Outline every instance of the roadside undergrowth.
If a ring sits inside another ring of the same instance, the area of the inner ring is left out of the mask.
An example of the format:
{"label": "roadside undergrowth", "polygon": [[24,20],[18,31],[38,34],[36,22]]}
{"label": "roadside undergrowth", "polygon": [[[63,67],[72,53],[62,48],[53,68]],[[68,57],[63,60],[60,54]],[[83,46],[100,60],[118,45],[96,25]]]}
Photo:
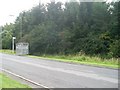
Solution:
{"label": "roadside undergrowth", "polygon": [[112,68],[116,68],[117,69],[119,65],[118,61],[120,60],[120,59],[116,58],[107,59],[98,57],[96,56],[97,57],[93,56],[81,55],[44,55],[46,54],[38,56],[29,55],[30,57],[37,58],[46,58],[47,59],[60,61],[67,62],[75,63],[82,64],[92,65],[99,66],[103,66]]}
{"label": "roadside undergrowth", "polygon": [[[32,55],[26,55],[33,58],[40,58],[44,59],[53,60],[65,62],[72,63],[80,64],[84,64],[96,66],[101,66],[106,67],[113,68],[117,69],[120,68],[120,62],[119,64],[120,58],[112,58],[108,59],[106,58],[102,58],[98,56],[90,56],[83,54],[69,55],[50,55],[44,54],[42,55],[36,55],[38,56]],[[15,54],[16,53],[11,50],[0,50],[1,53],[11,54]]]}

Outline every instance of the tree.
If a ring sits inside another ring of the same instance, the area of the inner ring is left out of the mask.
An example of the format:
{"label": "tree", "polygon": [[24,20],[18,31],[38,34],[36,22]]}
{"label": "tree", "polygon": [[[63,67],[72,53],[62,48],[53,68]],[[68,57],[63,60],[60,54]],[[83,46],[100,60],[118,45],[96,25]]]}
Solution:
{"label": "tree", "polygon": [[[119,45],[119,42],[120,36],[118,24],[119,25],[118,19],[119,7],[118,3],[114,2],[110,3],[102,2],[67,2],[64,4],[60,2],[51,2],[45,5],[43,4],[40,4],[28,11],[21,12],[17,18],[15,22],[14,27],[12,31],[8,30],[4,32],[5,36],[3,38],[4,43],[7,43],[5,47],[8,48],[8,42],[12,42],[11,41],[10,39],[12,35],[17,37],[16,41],[19,42],[21,41],[30,43],[30,53],[33,54],[72,54],[77,53],[81,51],[85,53],[85,54],[94,55],[101,55],[109,56],[110,54],[114,57],[118,57],[119,55]],[[7,25],[7,27],[11,27],[11,25]],[[6,42],[6,38],[10,38],[7,40]],[[6,28],[6,26],[3,27]]]}
{"label": "tree", "polygon": [[14,25],[12,24],[9,25],[7,24],[3,27],[2,32],[2,48],[5,49],[11,49],[12,45],[12,40],[14,28]]}

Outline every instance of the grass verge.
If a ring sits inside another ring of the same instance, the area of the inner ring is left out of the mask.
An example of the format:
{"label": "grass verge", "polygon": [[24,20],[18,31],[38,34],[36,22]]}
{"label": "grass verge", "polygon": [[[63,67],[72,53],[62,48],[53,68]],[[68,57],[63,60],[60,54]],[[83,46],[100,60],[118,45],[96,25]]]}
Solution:
{"label": "grass verge", "polygon": [[12,79],[8,77],[2,73],[0,73],[0,86],[1,84],[0,89],[5,88],[29,88],[26,90],[32,90],[29,86],[19,83],[19,82]]}
{"label": "grass verge", "polygon": [[4,49],[0,50],[1,53],[11,54],[15,54],[16,53],[11,50],[7,50],[5,49],[3,50]]}
{"label": "grass verge", "polygon": [[43,59],[54,60],[64,62],[74,63],[78,64],[82,64],[95,66],[106,67],[116,69],[118,69],[119,64],[118,63],[118,59],[113,58],[111,59],[104,59],[97,57],[92,57],[84,55],[67,55],[69,56],[63,55],[48,55],[38,56],[28,55],[28,57],[37,58]]}
{"label": "grass verge", "polygon": [[[96,56],[97,57],[93,56],[95,57],[91,56],[83,55],[46,55],[38,56],[28,55],[28,57],[37,58],[43,59],[54,60],[64,62],[73,63],[82,64],[95,66],[106,67],[116,69],[120,68],[119,65],[120,67],[120,63],[117,62],[120,61],[120,58],[116,58],[106,59],[101,58]],[[8,54],[16,54],[11,50],[0,50],[0,52]]]}

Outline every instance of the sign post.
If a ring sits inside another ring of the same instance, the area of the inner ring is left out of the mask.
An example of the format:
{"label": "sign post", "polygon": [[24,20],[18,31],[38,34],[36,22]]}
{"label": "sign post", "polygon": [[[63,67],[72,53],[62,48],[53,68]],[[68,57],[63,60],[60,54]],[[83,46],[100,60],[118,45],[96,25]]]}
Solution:
{"label": "sign post", "polygon": [[15,41],[16,37],[12,37],[12,49],[14,53],[14,51]]}

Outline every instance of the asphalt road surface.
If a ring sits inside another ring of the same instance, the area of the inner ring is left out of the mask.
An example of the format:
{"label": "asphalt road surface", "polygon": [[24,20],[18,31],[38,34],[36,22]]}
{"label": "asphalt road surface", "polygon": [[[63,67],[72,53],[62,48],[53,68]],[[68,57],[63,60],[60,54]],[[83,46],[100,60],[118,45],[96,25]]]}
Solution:
{"label": "asphalt road surface", "polygon": [[2,61],[0,65],[2,64],[2,68],[6,70],[10,71],[14,73],[22,76],[29,79],[46,86],[50,88],[118,88],[118,70],[111,69],[105,68],[94,67],[85,65],[72,64],[60,62],[48,60],[32,58],[23,56],[10,55],[6,54],[2,54],[0,53],[1,58],[2,56]]}

